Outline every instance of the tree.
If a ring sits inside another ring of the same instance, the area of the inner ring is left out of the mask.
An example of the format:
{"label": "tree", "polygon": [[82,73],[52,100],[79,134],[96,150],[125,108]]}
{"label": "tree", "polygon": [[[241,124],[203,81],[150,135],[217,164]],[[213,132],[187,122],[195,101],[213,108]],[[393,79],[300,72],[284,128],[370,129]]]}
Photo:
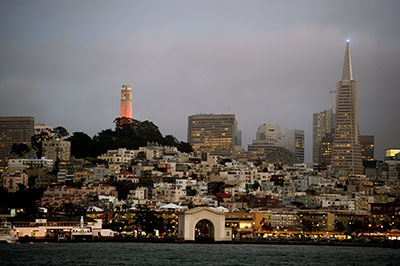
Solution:
{"label": "tree", "polygon": [[37,159],[38,158],[42,158],[43,152],[43,146],[42,142],[45,140],[49,139],[50,137],[47,133],[43,132],[39,133],[41,134],[36,134],[31,137],[31,145],[34,150],[35,150]]}
{"label": "tree", "polygon": [[69,132],[63,127],[61,126],[57,126],[59,127],[54,128],[52,132],[57,138],[63,138],[69,136]]}
{"label": "tree", "polygon": [[74,132],[72,136],[70,136],[67,140],[71,142],[71,155],[75,157],[76,158],[95,157],[99,156],[96,154],[92,154],[93,145],[93,141],[92,138],[85,133],[83,132]]}
{"label": "tree", "polygon": [[18,143],[20,144],[15,143],[12,145],[11,152],[9,153],[16,154],[20,157],[19,158],[23,157],[28,153],[30,152],[30,148],[27,144],[23,143]]}
{"label": "tree", "polygon": [[163,136],[156,125],[150,121],[142,121],[134,120],[129,118],[124,117],[114,119],[115,130],[109,129],[103,130],[95,135],[92,140],[87,134],[80,132],[75,132],[67,140],[71,141],[71,155],[77,158],[96,157],[110,150],[114,150],[119,148],[134,149],[145,146],[149,143],[157,143],[161,145],[175,146],[179,151],[189,153],[193,151],[191,146],[187,143],[178,141],[176,138],[171,135]]}
{"label": "tree", "polygon": [[134,120],[130,118],[124,117],[120,118],[120,117],[116,118],[115,118],[113,122],[115,126],[115,131],[123,131],[128,130],[133,128],[133,126]]}

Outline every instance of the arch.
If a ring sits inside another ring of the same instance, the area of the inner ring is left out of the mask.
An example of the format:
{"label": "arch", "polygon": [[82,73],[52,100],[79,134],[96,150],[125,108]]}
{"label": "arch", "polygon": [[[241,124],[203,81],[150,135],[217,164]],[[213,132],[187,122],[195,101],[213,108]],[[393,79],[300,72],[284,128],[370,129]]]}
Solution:
{"label": "arch", "polygon": [[[225,229],[225,215],[223,212],[219,212],[213,209],[205,207],[198,207],[190,210],[181,212],[179,215],[178,231],[178,235],[186,241],[198,241],[208,239],[208,241],[224,241],[231,240],[231,228]],[[203,232],[199,232],[200,229]]]}
{"label": "arch", "polygon": [[194,230],[195,241],[200,242],[213,242],[215,239],[215,227],[213,223],[208,219],[201,219],[195,223]]}

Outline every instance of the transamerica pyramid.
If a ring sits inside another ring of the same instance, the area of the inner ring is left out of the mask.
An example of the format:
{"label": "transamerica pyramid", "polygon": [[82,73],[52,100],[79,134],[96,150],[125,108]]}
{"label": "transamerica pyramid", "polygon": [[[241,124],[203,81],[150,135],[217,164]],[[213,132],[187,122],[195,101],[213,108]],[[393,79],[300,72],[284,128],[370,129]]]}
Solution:
{"label": "transamerica pyramid", "polygon": [[358,113],[357,111],[358,107],[358,83],[354,80],[353,76],[350,46],[349,41],[347,41],[344,62],[342,77],[342,80],[337,83],[336,96],[336,126],[333,143],[331,164],[334,169],[346,171],[347,174],[363,174],[363,169],[360,143],[359,138]]}

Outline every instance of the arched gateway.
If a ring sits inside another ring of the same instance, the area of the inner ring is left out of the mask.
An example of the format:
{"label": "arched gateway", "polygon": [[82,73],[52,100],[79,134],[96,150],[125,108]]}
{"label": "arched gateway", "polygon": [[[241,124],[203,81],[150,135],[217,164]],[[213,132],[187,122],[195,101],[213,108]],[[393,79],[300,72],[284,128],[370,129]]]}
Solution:
{"label": "arched gateway", "polygon": [[187,241],[203,240],[226,241],[232,241],[231,228],[225,228],[225,214],[210,208],[204,207],[199,207],[180,213],[179,216],[179,228],[178,233],[180,237]]}

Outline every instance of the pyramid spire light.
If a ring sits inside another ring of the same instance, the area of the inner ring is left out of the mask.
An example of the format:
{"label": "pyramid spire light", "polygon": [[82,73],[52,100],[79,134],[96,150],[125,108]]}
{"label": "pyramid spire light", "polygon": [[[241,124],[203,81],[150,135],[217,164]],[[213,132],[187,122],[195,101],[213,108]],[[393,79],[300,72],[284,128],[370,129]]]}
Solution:
{"label": "pyramid spire light", "polygon": [[349,40],[347,40],[346,44],[346,48],[344,61],[342,77],[341,81],[346,80],[354,80],[353,78],[352,63],[351,58],[351,54]]}

